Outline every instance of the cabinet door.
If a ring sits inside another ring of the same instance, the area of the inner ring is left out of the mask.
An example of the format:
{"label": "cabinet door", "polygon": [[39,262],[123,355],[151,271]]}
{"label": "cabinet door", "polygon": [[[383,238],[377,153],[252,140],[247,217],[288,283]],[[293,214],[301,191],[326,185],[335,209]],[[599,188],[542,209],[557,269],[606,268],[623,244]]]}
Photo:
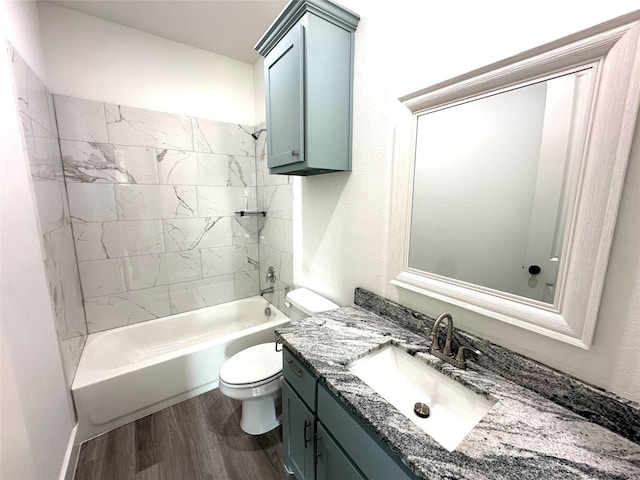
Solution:
{"label": "cabinet door", "polygon": [[266,121],[269,134],[267,143],[268,149],[268,167],[272,168],[304,161],[304,26],[300,23],[291,30],[265,58],[265,81]]}
{"label": "cabinet door", "polygon": [[330,392],[326,386],[322,385],[318,387],[317,400],[317,415],[319,420],[331,434],[348,455],[350,459],[369,480],[417,480],[416,476],[405,466],[401,462],[399,458],[388,449],[368,428],[363,425],[347,407]]}
{"label": "cabinet door", "polygon": [[286,381],[283,384],[282,398],[283,402],[283,436],[284,462],[294,473],[297,480],[311,480],[315,479],[314,450],[315,420],[314,416]]}
{"label": "cabinet door", "polygon": [[317,423],[317,429],[318,433],[317,438],[317,469],[316,480],[366,480],[352,463],[341,449],[320,423]]}

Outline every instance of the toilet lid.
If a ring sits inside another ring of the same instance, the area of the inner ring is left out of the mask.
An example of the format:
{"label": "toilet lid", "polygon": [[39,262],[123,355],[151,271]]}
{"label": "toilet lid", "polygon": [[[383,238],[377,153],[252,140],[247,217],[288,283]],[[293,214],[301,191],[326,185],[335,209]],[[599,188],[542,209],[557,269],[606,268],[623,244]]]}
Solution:
{"label": "toilet lid", "polygon": [[265,380],[278,375],[282,372],[282,351],[275,351],[275,342],[270,342],[250,347],[234,355],[225,362],[221,368],[219,376],[222,381],[228,384],[239,385],[255,383]]}

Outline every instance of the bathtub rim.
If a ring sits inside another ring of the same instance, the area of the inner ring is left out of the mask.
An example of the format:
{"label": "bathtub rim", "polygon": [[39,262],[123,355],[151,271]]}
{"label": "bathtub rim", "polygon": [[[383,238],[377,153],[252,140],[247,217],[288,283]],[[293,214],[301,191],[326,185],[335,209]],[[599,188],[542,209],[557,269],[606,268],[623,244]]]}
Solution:
{"label": "bathtub rim", "polygon": [[[87,387],[114,377],[167,361],[177,357],[190,354],[202,349],[211,347],[231,341],[241,336],[259,332],[264,329],[284,324],[291,320],[288,316],[267,300],[260,296],[251,296],[195,310],[136,323],[94,333],[88,335],[71,387],[72,391]],[[233,331],[226,334],[177,348],[133,363],[110,368],[93,368],[86,365],[83,359],[88,348],[94,343],[100,341],[101,337],[115,334],[129,328],[135,328],[150,327],[152,323],[171,321],[186,317],[195,312],[206,314],[209,310],[214,310],[218,307],[247,300],[252,301],[259,300],[273,311],[268,321]]]}

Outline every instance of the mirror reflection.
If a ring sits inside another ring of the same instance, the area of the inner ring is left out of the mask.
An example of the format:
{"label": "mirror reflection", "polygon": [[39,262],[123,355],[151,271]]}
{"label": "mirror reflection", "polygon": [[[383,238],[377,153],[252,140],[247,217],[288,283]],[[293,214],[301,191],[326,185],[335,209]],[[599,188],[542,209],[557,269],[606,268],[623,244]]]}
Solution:
{"label": "mirror reflection", "polygon": [[409,268],[547,303],[554,301],[567,214],[570,210],[582,152],[581,148],[586,130],[589,84],[593,76],[590,68],[585,70],[419,114],[417,118],[413,198],[409,254]]}

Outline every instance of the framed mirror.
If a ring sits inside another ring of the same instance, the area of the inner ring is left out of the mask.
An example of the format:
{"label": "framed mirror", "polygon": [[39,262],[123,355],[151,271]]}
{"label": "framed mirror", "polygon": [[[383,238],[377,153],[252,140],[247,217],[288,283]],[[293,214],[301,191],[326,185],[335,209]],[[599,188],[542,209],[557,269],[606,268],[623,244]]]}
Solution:
{"label": "framed mirror", "polygon": [[640,101],[640,16],[637,12],[400,98],[407,110],[399,124],[394,170],[391,284],[405,288],[587,349],[592,342],[621,193]]}

